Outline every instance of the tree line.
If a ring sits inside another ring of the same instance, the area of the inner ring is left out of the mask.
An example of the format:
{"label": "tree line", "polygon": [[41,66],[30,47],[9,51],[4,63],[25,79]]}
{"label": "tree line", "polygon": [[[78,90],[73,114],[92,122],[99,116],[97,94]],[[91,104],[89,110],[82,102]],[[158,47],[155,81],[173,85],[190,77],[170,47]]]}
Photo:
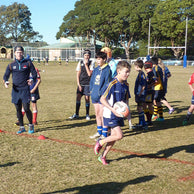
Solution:
{"label": "tree line", "polygon": [[16,2],[8,6],[4,5],[0,6],[0,45],[11,46],[12,42],[34,42],[42,40],[43,36],[39,34],[39,32],[34,31],[31,22],[31,13],[28,7],[24,4],[16,3]]}
{"label": "tree line", "polygon": [[[151,18],[150,45],[155,46],[171,46],[173,47],[184,46],[185,42],[186,17],[188,17],[188,32],[187,55],[194,55],[193,37],[192,34],[194,30],[193,14],[194,12],[194,0],[111,0],[80,0],[75,3],[74,10],[69,11],[64,17],[59,29],[56,35],[56,39],[69,36],[85,38],[86,43],[92,37],[96,46],[96,39],[105,42],[105,45],[113,48],[125,48],[117,52],[124,52],[128,59],[130,58],[131,54],[138,52],[138,55],[145,56],[147,52],[149,21]],[[24,4],[16,3],[16,2],[9,6],[0,5],[0,45],[11,45],[11,42],[34,42],[42,40],[43,36],[34,30],[30,21],[31,13],[28,7]],[[177,58],[182,58],[185,49],[172,48],[171,50],[161,49],[153,49],[150,51],[151,55],[173,55]],[[114,49],[115,53],[118,49]]]}
{"label": "tree line", "polygon": [[[130,59],[130,52],[132,52],[136,49],[145,56],[147,52],[148,35],[149,27],[149,19],[151,19],[150,42],[152,46],[170,46],[174,47],[185,46],[186,17],[188,17],[188,52],[193,53],[192,34],[194,28],[193,24],[194,2],[193,0],[118,0],[80,0],[75,3],[75,7],[64,16],[63,21],[56,36],[56,38],[71,36],[86,37],[86,42],[92,37],[94,41],[99,40],[105,42],[105,46],[114,47],[120,47],[124,48],[127,58]],[[172,48],[172,50],[152,49],[151,54],[154,55],[160,55],[172,53],[177,58],[182,58],[185,49]]]}

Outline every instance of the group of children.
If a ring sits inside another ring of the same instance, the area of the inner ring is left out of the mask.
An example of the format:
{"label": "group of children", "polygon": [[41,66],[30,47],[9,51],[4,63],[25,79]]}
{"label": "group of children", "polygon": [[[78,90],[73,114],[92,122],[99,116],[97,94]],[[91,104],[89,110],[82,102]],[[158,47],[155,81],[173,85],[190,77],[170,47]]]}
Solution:
{"label": "group of children", "polygon": [[[89,138],[98,138],[94,147],[94,152],[97,156],[104,145],[105,145],[104,152],[97,158],[102,164],[107,165],[106,157],[115,142],[123,138],[123,134],[121,128],[124,124],[124,118],[119,115],[113,107],[116,102],[121,101],[125,102],[127,104],[130,97],[129,86],[127,82],[131,69],[131,65],[126,61],[120,60],[117,64],[110,56],[111,49],[104,49],[96,54],[96,61],[97,67],[94,66],[94,62],[90,60],[91,54],[90,50],[84,50],[83,54],[84,58],[78,64],[76,69],[77,73],[76,113],[68,118],[73,119],[79,118],[79,112],[82,96],[85,95],[86,116],[86,120],[90,120],[89,112],[90,104],[90,96],[94,106],[97,126],[97,132]],[[134,91],[138,114],[139,122],[136,126],[132,126],[131,121],[131,115],[128,116],[129,128],[133,127],[134,130],[138,129],[147,129],[149,125],[153,125],[152,120],[164,121],[162,103],[169,108],[169,114],[173,114],[174,110],[167,101],[165,97],[167,90],[167,80],[171,75],[169,70],[163,66],[162,61],[156,57],[152,57],[152,59],[144,63],[142,60],[138,60],[134,63],[134,67],[138,74],[135,83]],[[40,75],[38,71],[29,60],[23,58],[23,53],[24,51],[22,47],[16,47],[15,50],[16,59],[12,64],[8,66],[4,75],[4,82],[6,87],[11,72],[13,75],[13,79],[12,102],[15,104],[20,127],[18,134],[25,132],[25,129],[23,125],[22,104],[24,108],[29,121],[29,133],[34,133],[34,124],[36,124],[37,110],[36,102],[39,98],[38,90],[38,86],[40,83]],[[187,124],[194,109],[194,73],[193,73],[189,82],[189,85],[193,94],[192,99],[192,103],[189,109],[183,124]],[[29,108],[30,104],[30,100],[31,98],[33,109],[33,121],[32,118],[32,114]],[[18,76],[22,73],[22,78]],[[144,73],[143,68],[145,69],[146,74]],[[107,58],[109,58],[109,62],[108,64]],[[31,88],[28,87],[29,84]]]}
{"label": "group of children", "polygon": [[[94,63],[90,59],[92,53],[88,50],[84,50],[84,59],[78,63],[76,70],[77,72],[77,83],[76,112],[69,118],[74,119],[79,118],[80,101],[82,96],[85,95],[86,107],[86,120],[90,119],[89,115],[90,97],[94,106],[97,126],[97,130],[94,135],[91,135],[90,138],[94,138],[97,140],[94,149],[95,154],[97,155],[105,144],[106,145],[102,154],[97,159],[105,165],[107,165],[106,156],[116,141],[122,139],[123,135],[121,128],[124,124],[124,120],[118,115],[113,107],[114,103],[118,101],[123,101],[127,103],[130,95],[127,79],[131,70],[131,65],[125,61],[120,61],[117,63],[112,59],[111,50],[103,48],[101,51],[96,54],[96,60],[97,68],[94,67]],[[131,122],[131,115],[128,116],[129,128],[136,130],[148,129],[148,126],[153,125],[153,121],[164,121],[162,104],[168,107],[170,115],[174,112],[174,108],[169,104],[165,97],[167,90],[167,82],[171,74],[168,68],[163,64],[161,60],[156,57],[152,57],[151,60],[145,62],[144,64],[142,60],[137,60],[134,64],[135,69],[138,73],[135,83],[134,91],[139,120],[139,124],[132,126]],[[186,124],[193,110],[189,109],[186,119],[184,121]],[[146,75],[143,70],[143,69],[145,69]]]}
{"label": "group of children", "polygon": [[[174,112],[174,108],[172,108],[166,99],[165,96],[167,92],[167,81],[171,74],[168,68],[164,66],[161,60],[156,57],[152,57],[151,61],[147,61],[146,60],[145,65],[142,60],[138,60],[134,63],[135,69],[138,73],[135,84],[134,94],[135,96],[135,100],[137,104],[137,109],[139,117],[139,123],[135,126],[133,126],[133,129],[147,129],[149,125],[153,125],[152,121],[164,121],[163,114],[163,108],[162,104],[166,105],[169,109],[169,114],[172,114]],[[143,71],[143,69],[145,69],[146,75]]]}

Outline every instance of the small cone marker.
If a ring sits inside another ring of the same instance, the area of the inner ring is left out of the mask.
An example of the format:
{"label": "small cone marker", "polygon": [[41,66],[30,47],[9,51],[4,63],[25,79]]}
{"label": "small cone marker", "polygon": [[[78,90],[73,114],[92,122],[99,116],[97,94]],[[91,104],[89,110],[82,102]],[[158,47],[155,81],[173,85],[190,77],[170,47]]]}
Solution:
{"label": "small cone marker", "polygon": [[43,135],[41,135],[37,138],[40,140],[45,140],[47,138]]}
{"label": "small cone marker", "polygon": [[3,133],[3,130],[0,129],[0,133]]}

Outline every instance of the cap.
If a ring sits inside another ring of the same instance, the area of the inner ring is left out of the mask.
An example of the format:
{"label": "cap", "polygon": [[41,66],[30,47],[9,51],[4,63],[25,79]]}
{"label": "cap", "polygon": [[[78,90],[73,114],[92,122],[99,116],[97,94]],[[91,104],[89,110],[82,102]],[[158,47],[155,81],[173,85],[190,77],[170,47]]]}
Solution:
{"label": "cap", "polygon": [[105,47],[101,49],[101,52],[105,52],[106,53],[108,58],[111,58],[112,56],[112,52],[110,48],[106,47]]}
{"label": "cap", "polygon": [[152,62],[150,61],[146,61],[144,64],[144,68],[147,69],[148,68],[152,68],[153,66]]}

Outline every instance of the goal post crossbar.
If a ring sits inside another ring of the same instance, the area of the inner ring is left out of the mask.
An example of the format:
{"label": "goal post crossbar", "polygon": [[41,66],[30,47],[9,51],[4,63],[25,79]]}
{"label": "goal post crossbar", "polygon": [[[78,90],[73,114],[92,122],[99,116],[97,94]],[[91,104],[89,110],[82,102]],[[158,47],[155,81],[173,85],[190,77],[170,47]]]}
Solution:
{"label": "goal post crossbar", "polygon": [[167,48],[171,49],[176,48],[184,48],[185,50],[185,46],[175,47],[169,46],[155,47],[151,47],[153,46],[147,48],[154,48],[152,49],[161,48],[165,48],[163,49]]}

